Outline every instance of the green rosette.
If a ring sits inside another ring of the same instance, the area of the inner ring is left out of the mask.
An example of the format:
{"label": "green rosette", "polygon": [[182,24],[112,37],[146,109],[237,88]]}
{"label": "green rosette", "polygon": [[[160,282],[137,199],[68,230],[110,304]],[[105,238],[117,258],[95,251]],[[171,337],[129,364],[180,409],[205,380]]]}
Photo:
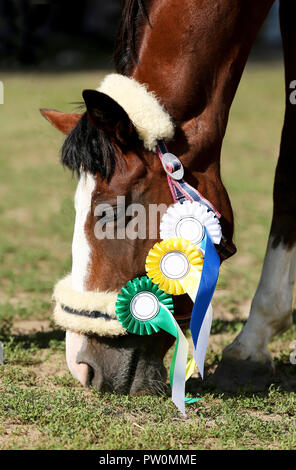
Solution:
{"label": "green rosette", "polygon": [[[134,279],[128,282],[121,290],[117,297],[116,306],[116,314],[119,321],[126,330],[131,333],[141,335],[150,335],[159,332],[162,328],[159,323],[159,314],[161,310],[169,311],[173,316],[174,310],[172,296],[163,291],[146,276]],[[156,319],[158,315],[158,322]]]}

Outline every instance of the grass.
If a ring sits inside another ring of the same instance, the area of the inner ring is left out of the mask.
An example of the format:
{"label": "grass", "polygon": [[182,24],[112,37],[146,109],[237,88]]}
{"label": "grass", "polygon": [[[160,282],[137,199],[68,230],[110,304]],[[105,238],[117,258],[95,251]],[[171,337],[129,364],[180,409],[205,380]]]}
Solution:
{"label": "grass", "polygon": [[[71,241],[74,221],[73,196],[76,181],[58,164],[59,152],[63,137],[40,116],[37,108],[48,107],[64,110],[76,109],[69,103],[80,100],[82,88],[94,88],[103,76],[102,71],[65,74],[19,73],[1,75],[5,90],[5,104],[1,106],[0,181],[0,210],[1,218],[0,253],[0,338],[5,348],[5,365],[0,367],[0,449],[296,449],[296,433],[295,366],[289,362],[290,344],[296,337],[296,326],[271,342],[270,349],[277,367],[276,380],[266,393],[256,394],[246,391],[235,394],[223,394],[193,377],[204,400],[188,408],[187,419],[182,418],[169,399],[145,396],[134,398],[101,393],[81,387],[67,371],[64,355],[64,333],[56,329],[51,322],[51,295],[54,282],[71,269]],[[233,106],[222,155],[222,176],[231,198],[235,214],[238,255],[223,265],[214,302],[214,320],[206,364],[208,375],[214,369],[226,344],[230,343],[240,330],[247,318],[251,299],[259,279],[272,213],[272,188],[284,109],[283,73],[281,64],[250,65],[245,73]]]}

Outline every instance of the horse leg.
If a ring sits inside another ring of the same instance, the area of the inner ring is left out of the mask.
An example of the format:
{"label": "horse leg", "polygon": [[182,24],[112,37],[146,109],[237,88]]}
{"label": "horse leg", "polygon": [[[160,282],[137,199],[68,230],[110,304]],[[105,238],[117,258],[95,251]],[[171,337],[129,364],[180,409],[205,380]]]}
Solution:
{"label": "horse leg", "polygon": [[296,27],[294,21],[296,13],[296,0],[282,0],[280,6],[280,13],[285,65],[286,95],[286,107],[284,124],[282,134],[279,159],[277,164],[274,187],[274,203],[273,218],[264,262],[260,281],[252,303],[249,319],[243,329],[231,345],[226,347],[223,354],[221,363],[216,370],[213,378],[214,384],[226,390],[232,391],[243,385],[249,385],[255,390],[261,390],[270,384],[274,370],[274,365],[267,347],[272,337],[288,329],[292,323],[292,310],[293,292],[296,264],[296,187],[295,183],[296,165],[296,143],[295,139],[296,117],[296,99],[291,88],[296,82]]}

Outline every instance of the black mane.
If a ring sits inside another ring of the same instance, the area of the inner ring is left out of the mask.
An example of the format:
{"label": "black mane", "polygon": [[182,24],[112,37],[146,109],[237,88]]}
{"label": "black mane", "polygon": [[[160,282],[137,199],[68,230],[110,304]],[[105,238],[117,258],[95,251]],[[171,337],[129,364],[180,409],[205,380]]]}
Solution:
{"label": "black mane", "polygon": [[61,152],[61,162],[79,176],[81,170],[89,172],[94,175],[98,172],[103,179],[109,180],[114,171],[117,155],[118,157],[118,149],[110,140],[109,136],[103,131],[97,128],[90,122],[86,113],[84,113],[74,129],[70,133],[65,140]]}
{"label": "black mane", "polygon": [[[63,145],[61,153],[61,162],[79,176],[81,170],[89,172],[93,174],[99,173],[102,178],[109,180],[114,172],[116,162],[119,156],[118,148],[112,142],[107,134],[103,131],[95,127],[89,120],[85,111],[75,127],[66,138]],[[116,72],[126,75],[133,62],[138,60],[137,52],[138,36],[139,30],[146,20],[151,26],[147,10],[147,5],[149,0],[125,0],[124,2],[121,20],[121,24],[115,47],[114,58]]]}
{"label": "black mane", "polygon": [[148,0],[125,0],[123,8],[120,27],[115,46],[114,61],[116,71],[124,75],[128,74],[130,68],[133,63],[138,61],[137,51],[138,35],[140,27],[146,20],[151,25],[147,9]]}

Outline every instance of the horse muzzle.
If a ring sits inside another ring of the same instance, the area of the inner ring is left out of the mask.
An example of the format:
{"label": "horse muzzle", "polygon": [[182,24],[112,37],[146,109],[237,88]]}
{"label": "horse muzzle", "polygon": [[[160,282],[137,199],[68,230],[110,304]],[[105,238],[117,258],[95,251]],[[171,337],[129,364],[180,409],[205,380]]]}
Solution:
{"label": "horse muzzle", "polygon": [[134,395],[147,394],[163,394],[167,392],[166,378],[167,374],[163,362],[164,354],[172,344],[172,339],[162,333],[150,336],[127,335],[119,338],[101,337],[94,335],[82,335],[67,331],[66,338],[66,355],[68,367],[73,376],[85,386],[92,386],[100,391]]}

